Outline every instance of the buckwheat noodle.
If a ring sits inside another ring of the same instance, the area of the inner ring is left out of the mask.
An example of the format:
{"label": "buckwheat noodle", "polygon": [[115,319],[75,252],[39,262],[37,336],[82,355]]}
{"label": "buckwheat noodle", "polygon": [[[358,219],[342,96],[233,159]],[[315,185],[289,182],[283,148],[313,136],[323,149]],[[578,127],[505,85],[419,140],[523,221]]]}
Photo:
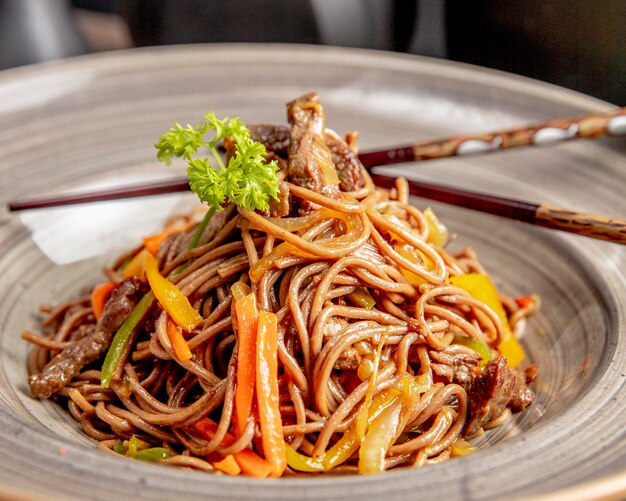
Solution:
{"label": "buckwheat noodle", "polygon": [[[100,361],[89,366],[53,397],[65,404],[84,432],[109,452],[118,443],[136,434],[151,445],[169,448],[172,455],[164,463],[201,470],[214,470],[207,457],[223,457],[250,448],[258,451],[259,428],[250,422],[241,435],[227,445],[223,440],[231,425],[236,384],[237,338],[231,315],[231,286],[238,281],[247,282],[255,294],[260,308],[277,314],[279,331],[278,353],[280,404],[285,441],[302,454],[313,458],[329,450],[357,422],[361,408],[382,392],[398,386],[405,375],[424,375],[429,384],[407,408],[404,429],[385,454],[385,468],[435,463],[450,458],[455,443],[463,437],[468,415],[468,394],[462,378],[454,376],[456,356],[477,365],[480,357],[469,347],[453,343],[456,335],[467,336],[493,348],[504,338],[502,322],[489,307],[458,287],[449,285],[446,277],[485,271],[470,248],[455,256],[428,242],[429,224],[422,212],[409,204],[406,182],[398,178],[395,190],[377,189],[365,173],[365,188],[334,199],[295,185],[289,185],[291,195],[319,207],[308,215],[283,221],[227,206],[221,228],[192,251],[187,248],[196,226],[170,236],[161,244],[156,258],[164,276],[182,264],[186,267],[172,280],[204,319],[186,339],[194,357],[186,362],[178,361],[166,332],[167,314],[155,303],[149,320],[133,339],[131,348],[120,364],[110,388],[100,386]],[[95,326],[88,293],[45,312],[45,338],[28,331],[22,336],[35,345],[28,357],[28,372],[37,375],[58,352],[85,336]],[[521,308],[512,300],[503,298],[515,331],[519,334],[534,306]],[[191,426],[208,415],[219,425],[211,441],[196,434]],[[422,263],[409,260],[395,249],[396,240],[413,246],[423,257]],[[354,292],[365,288],[375,300],[375,307],[364,307],[354,300]],[[331,473],[358,472],[356,455],[332,469]],[[106,273],[112,280],[120,280],[120,268],[132,253],[122,256]],[[493,418],[503,420],[509,411]],[[419,285],[407,275],[419,277]],[[297,474],[289,467],[285,474]]]}

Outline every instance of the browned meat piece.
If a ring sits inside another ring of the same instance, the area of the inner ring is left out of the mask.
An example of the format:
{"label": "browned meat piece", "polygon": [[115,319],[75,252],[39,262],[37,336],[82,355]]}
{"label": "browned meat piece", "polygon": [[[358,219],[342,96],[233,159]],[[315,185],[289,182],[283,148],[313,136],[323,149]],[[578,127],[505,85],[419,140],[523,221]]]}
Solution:
{"label": "browned meat piece", "polygon": [[329,149],[340,181],[340,189],[343,191],[356,191],[364,186],[363,167],[357,155],[340,136],[330,129],[326,129],[325,136],[325,142]]}
{"label": "browned meat piece", "polygon": [[281,182],[279,185],[278,201],[270,198],[269,205],[270,206],[269,210],[270,216],[275,217],[283,217],[289,215],[290,211],[289,196],[289,188],[285,182]]}
{"label": "browned meat piece", "polygon": [[[291,130],[289,150],[288,179],[295,184],[336,199],[339,194],[339,180],[332,158],[331,153],[324,141],[325,126],[323,109],[320,103],[319,97],[315,92],[300,97],[288,104],[288,120],[292,126]],[[303,205],[301,209],[307,210],[311,208]]]}
{"label": "browned meat piece", "polygon": [[83,367],[100,358],[107,351],[116,332],[135,306],[143,294],[144,285],[135,277],[122,281],[113,292],[106,304],[100,319],[91,333],[77,342],[67,347],[50,361],[38,375],[30,375],[29,380],[30,389],[33,396],[42,396],[46,398],[65,387],[73,377],[77,375]]}
{"label": "browned meat piece", "polygon": [[473,435],[485,424],[491,420],[497,418],[507,407],[516,412],[524,409],[531,404],[535,397],[534,393],[528,386],[533,381],[537,374],[536,366],[529,367],[524,374],[509,368],[504,357],[498,357],[490,361],[476,379],[468,392],[470,418],[465,429],[465,435]]}
{"label": "browned meat piece", "polygon": [[275,153],[281,156],[287,156],[290,140],[291,131],[289,126],[285,125],[253,124],[249,126],[252,139],[265,145],[267,150]]}
{"label": "browned meat piece", "polygon": [[433,350],[429,352],[432,361],[431,368],[437,375],[448,378],[448,382],[456,382],[464,386],[468,386],[473,382],[476,373],[476,369],[479,365],[482,358],[478,353],[464,346],[452,344],[441,351]]}
{"label": "browned meat piece", "polygon": [[[338,370],[357,370],[361,361],[361,356],[355,348],[349,346],[339,357],[335,363],[334,368]],[[345,319],[337,317],[333,317],[327,324],[324,334],[324,339],[326,340],[340,334],[348,325],[348,323]]]}
{"label": "browned meat piece", "polygon": [[287,173],[287,160],[277,156],[274,152],[269,152],[266,157],[268,161],[275,160],[277,161],[280,169],[278,174],[279,186],[278,200],[271,198],[269,200],[269,215],[272,217],[284,217],[289,215],[290,211],[290,195],[288,186],[285,180]]}

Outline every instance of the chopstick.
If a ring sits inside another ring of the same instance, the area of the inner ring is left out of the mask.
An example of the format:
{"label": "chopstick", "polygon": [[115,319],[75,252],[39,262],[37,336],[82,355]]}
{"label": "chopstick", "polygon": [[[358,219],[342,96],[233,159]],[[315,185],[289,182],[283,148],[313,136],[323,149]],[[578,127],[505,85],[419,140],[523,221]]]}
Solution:
{"label": "chopstick", "polygon": [[[562,208],[545,204],[540,204],[502,197],[434,184],[408,180],[409,190],[411,194],[419,197],[437,201],[534,225],[621,244],[626,244],[626,221]],[[371,178],[377,186],[385,188],[393,188],[395,184],[395,177],[371,173]]]}
{"label": "chopstick", "polygon": [[157,195],[163,194],[183,192],[189,190],[189,179],[186,177],[162,181],[157,181],[128,186],[105,189],[97,191],[63,195],[56,195],[11,201],[7,205],[8,210],[13,212],[25,210],[47,208],[88,203]]}
{"label": "chopstick", "polygon": [[[626,135],[626,107],[610,112],[549,121],[533,125],[485,134],[459,136],[359,154],[359,158],[368,170],[375,166],[492,151],[523,146],[548,144],[576,138],[594,138],[607,135],[612,136]],[[409,180],[410,193],[418,196],[535,225],[626,245],[626,221],[540,204],[511,199],[439,185]],[[76,204],[181,192],[189,189],[187,177],[108,189],[86,193],[42,197],[11,201],[7,206],[9,211],[56,207]],[[375,173],[371,173],[372,178],[377,185],[388,188],[394,187],[395,178]]]}
{"label": "chopstick", "polygon": [[[369,171],[372,167],[412,161],[420,161],[474,153],[482,153],[523,146],[547,144],[577,138],[595,138],[607,135],[612,136],[626,135],[626,107],[609,112],[554,120],[523,127],[483,134],[458,136],[444,139],[439,139],[381,150],[361,153],[358,158]],[[155,194],[183,191],[187,190],[187,180],[179,179],[141,185],[108,189],[86,193],[53,196],[12,201],[8,203],[8,211],[14,211],[52,207],[143,196]]]}
{"label": "chopstick", "polygon": [[[408,180],[410,193],[420,197],[535,225],[626,245],[626,221],[561,208],[545,204],[538,204],[440,185]],[[9,210],[16,211],[35,208],[53,207],[99,201],[103,201],[180,192],[189,190],[188,178],[177,178],[171,180],[161,181],[126,187],[110,189],[92,193],[54,196],[14,202],[9,204]],[[376,186],[390,189],[395,186],[395,177],[373,173],[369,173]]]}
{"label": "chopstick", "polygon": [[405,162],[422,161],[446,157],[488,153],[517,147],[550,145],[560,142],[580,138],[597,138],[603,136],[626,136],[626,107],[609,112],[554,120],[516,128],[488,133],[464,135],[415,143],[382,150],[360,153],[359,158],[366,168]]}

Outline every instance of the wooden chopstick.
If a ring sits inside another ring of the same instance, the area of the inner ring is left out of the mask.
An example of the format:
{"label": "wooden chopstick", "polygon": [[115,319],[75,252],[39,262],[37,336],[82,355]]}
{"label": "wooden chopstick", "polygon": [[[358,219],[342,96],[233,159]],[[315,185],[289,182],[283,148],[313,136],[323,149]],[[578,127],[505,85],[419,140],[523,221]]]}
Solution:
{"label": "wooden chopstick", "polygon": [[[459,136],[376,151],[361,153],[359,157],[367,170],[377,166],[499,150],[523,146],[549,144],[571,139],[626,135],[626,107],[611,112],[550,121],[523,127],[485,134]],[[618,243],[626,244],[626,221],[574,211],[548,205],[532,203],[417,181],[408,181],[411,193],[418,196],[545,227]],[[44,197],[11,201],[8,205],[9,211],[56,207],[83,203],[112,200],[186,191],[189,187],[187,178],[177,178],[171,180],[161,181],[84,193]],[[395,178],[371,173],[372,178],[377,185],[389,188],[394,186]]]}
{"label": "wooden chopstick", "polygon": [[[616,136],[626,134],[626,107],[610,112],[549,121],[529,126],[484,134],[460,136],[434,140],[382,150],[360,153],[359,158],[368,171],[372,167],[412,161],[419,161],[465,154],[492,151],[535,144],[553,143],[574,138],[594,138],[607,135]],[[111,200],[144,196],[160,193],[170,193],[187,190],[187,180],[179,179],[141,185],[109,189],[87,193],[53,196],[11,201],[8,205],[9,211],[15,211]]]}
{"label": "wooden chopstick", "polygon": [[[539,204],[512,199],[445,186],[409,180],[410,193],[420,197],[524,222],[535,225],[626,245],[626,221],[564,209],[544,204]],[[12,202],[8,206],[9,210],[16,211],[34,208],[52,207],[75,204],[163,194],[187,191],[189,187],[187,178],[177,178],[171,180],[154,182],[84,194],[63,195]],[[372,179],[376,185],[385,188],[395,187],[395,177],[370,172]]]}
{"label": "wooden chopstick", "polygon": [[426,141],[382,150],[360,153],[359,158],[366,168],[405,162],[422,161],[447,157],[492,152],[525,146],[554,144],[563,141],[580,138],[595,138],[603,136],[626,136],[626,107],[609,112],[548,121],[528,126],[481,134],[472,134]]}
{"label": "wooden chopstick", "polygon": [[97,191],[63,195],[56,195],[11,201],[7,205],[8,211],[18,211],[45,208],[49,208],[86,203],[106,201],[164,194],[181,192],[189,190],[189,179],[186,177],[162,181],[157,181],[122,187],[105,189]]}
{"label": "wooden chopstick", "polygon": [[[562,208],[545,204],[540,204],[501,197],[434,184],[408,180],[409,190],[412,195],[498,216],[548,228],[621,244],[626,244],[626,221]],[[395,184],[395,177],[371,173],[371,177],[376,185],[385,188],[393,188]]]}

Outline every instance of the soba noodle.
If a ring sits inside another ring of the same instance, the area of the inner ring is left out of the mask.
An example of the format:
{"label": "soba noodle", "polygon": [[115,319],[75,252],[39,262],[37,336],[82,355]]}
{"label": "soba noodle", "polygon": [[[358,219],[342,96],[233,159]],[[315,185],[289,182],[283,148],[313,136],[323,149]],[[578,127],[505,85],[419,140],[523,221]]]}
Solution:
{"label": "soba noodle", "polygon": [[[470,343],[458,343],[459,338],[479,341],[495,356],[509,329],[491,307],[450,282],[449,277],[486,272],[470,248],[454,256],[431,242],[432,225],[426,215],[409,203],[406,181],[398,178],[395,190],[377,189],[364,172],[365,187],[334,199],[299,186],[289,185],[290,195],[317,208],[304,217],[273,218],[227,205],[220,226],[205,233],[196,249],[187,249],[198,223],[167,236],[155,254],[163,277],[178,268],[182,270],[171,279],[202,317],[202,322],[185,338],[193,356],[185,362],[178,359],[167,332],[168,315],[157,302],[152,306],[148,320],[136,331],[108,389],[101,386],[100,360],[90,364],[54,395],[88,435],[108,450],[127,451],[132,437],[140,438],[144,447],[162,447],[167,450],[162,463],[201,470],[215,470],[222,459],[248,449],[264,456],[258,420],[252,418],[238,434],[233,427],[234,397],[237,388],[238,336],[233,321],[233,284],[240,281],[252,289],[260,309],[276,313],[278,325],[278,384],[284,441],[303,458],[323,458],[341,438],[354,431],[373,404],[405,393],[407,377],[421,382],[408,399],[396,398],[400,408],[388,413],[404,424],[394,432],[384,455],[384,469],[437,463],[467,451],[468,391],[485,364]],[[28,357],[29,374],[39,374],[59,352],[89,334],[96,322],[87,293],[52,309],[45,309],[44,337],[25,331],[24,338],[35,345]],[[503,297],[513,332],[519,335],[537,302],[520,305]],[[359,472],[359,452],[354,452],[330,469],[331,473]],[[125,264],[138,250],[120,257],[106,273],[109,279],[120,282]],[[218,424],[211,439],[199,433],[193,425],[209,417]],[[488,420],[503,420],[511,412],[507,409]],[[290,462],[285,474],[303,474]],[[415,250],[411,256],[398,250],[403,245]],[[363,295],[375,301],[375,305],[363,305]],[[182,221],[194,221],[196,213],[182,217]]]}

